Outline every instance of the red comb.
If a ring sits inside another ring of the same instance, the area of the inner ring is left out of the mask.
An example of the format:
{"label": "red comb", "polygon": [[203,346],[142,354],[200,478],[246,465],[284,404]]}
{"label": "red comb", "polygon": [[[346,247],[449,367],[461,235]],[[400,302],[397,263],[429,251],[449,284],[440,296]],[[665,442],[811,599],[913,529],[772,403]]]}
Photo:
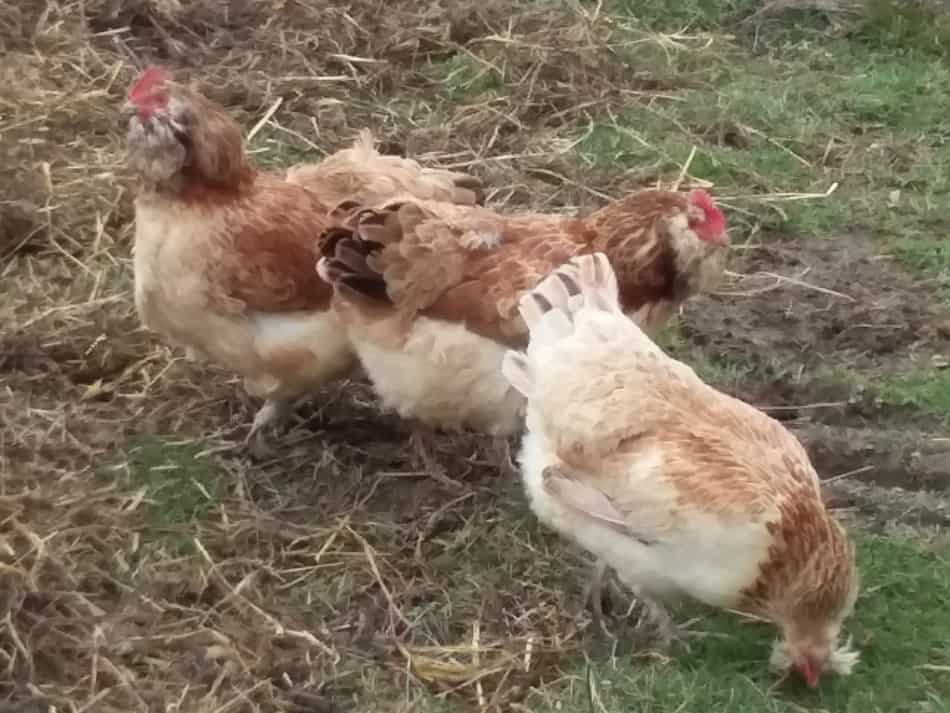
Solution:
{"label": "red comb", "polygon": [[689,201],[694,204],[708,210],[716,207],[712,196],[706,191],[702,189],[693,189],[689,195]]}
{"label": "red comb", "polygon": [[727,225],[725,216],[715,203],[711,195],[706,191],[702,189],[694,189],[690,193],[688,198],[689,202],[701,208],[706,216],[703,225],[707,234],[719,235],[726,231]]}
{"label": "red comb", "polygon": [[130,101],[135,102],[141,101],[146,97],[158,86],[165,83],[170,77],[169,72],[161,66],[153,66],[146,69],[130,89],[128,97]]}

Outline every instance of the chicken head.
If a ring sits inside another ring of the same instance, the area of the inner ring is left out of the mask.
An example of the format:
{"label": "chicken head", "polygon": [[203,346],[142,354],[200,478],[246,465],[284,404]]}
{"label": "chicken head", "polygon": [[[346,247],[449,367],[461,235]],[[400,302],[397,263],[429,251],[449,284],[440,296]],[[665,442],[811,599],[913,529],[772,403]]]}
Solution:
{"label": "chicken head", "polygon": [[128,105],[134,112],[129,122],[128,143],[128,164],[131,170],[155,188],[183,192],[196,185],[207,187],[235,188],[249,178],[251,170],[244,151],[241,131],[238,125],[218,106],[184,86],[173,82],[168,71],[160,67],[149,67],[133,84],[128,95]]}
{"label": "chicken head", "polygon": [[702,292],[712,289],[721,277],[730,243],[725,216],[712,197],[705,190],[697,189],[688,194],[685,211],[678,211],[668,216],[666,223],[667,232],[673,251],[676,270],[692,293]]}
{"label": "chicken head", "polygon": [[688,217],[688,226],[700,239],[714,245],[723,247],[729,245],[729,238],[726,229],[726,220],[724,215],[707,192],[701,189],[696,189],[691,192],[688,199],[689,205],[687,213]]}
{"label": "chicken head", "polygon": [[[833,620],[829,623],[826,618],[821,624],[822,619],[817,618],[804,625],[797,623],[779,622],[785,637],[783,641],[776,642],[771,659],[771,665],[774,670],[781,672],[796,671],[810,688],[817,688],[823,676],[830,671],[845,675],[850,674],[859,657],[857,652],[851,649],[849,641],[840,646],[839,641],[841,625],[839,621]],[[839,614],[842,621],[850,611],[850,607]]]}

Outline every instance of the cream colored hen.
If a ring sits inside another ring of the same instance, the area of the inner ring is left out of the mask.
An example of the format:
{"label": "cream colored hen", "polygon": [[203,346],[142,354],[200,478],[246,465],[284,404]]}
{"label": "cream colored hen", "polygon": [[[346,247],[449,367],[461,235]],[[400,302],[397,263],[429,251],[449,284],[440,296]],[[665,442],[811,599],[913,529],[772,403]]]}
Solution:
{"label": "cream colored hen", "polygon": [[827,668],[847,675],[859,656],[837,643],[843,622],[853,609],[859,587],[853,549],[842,527],[828,514],[821,499],[818,478],[801,444],[781,424],[749,405],[721,393],[702,382],[689,367],[665,355],[619,308],[617,281],[606,257],[600,253],[572,259],[521,300],[520,311],[531,333],[527,353],[507,352],[502,372],[527,399],[527,430],[521,453],[522,477],[534,511],[545,524],[569,537],[611,566],[652,612],[657,623],[668,630],[672,622],[659,602],[682,594],[712,606],[739,610],[771,620],[783,635],[773,650],[772,665],[781,669],[796,668],[813,687]]}

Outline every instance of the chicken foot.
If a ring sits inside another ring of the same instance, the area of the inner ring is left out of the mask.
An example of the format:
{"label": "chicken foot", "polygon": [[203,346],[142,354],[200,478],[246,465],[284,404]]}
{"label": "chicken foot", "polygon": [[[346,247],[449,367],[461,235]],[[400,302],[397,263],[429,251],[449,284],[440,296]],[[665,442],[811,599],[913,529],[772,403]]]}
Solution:
{"label": "chicken foot", "polygon": [[682,644],[688,653],[691,649],[688,639],[696,634],[688,631],[675,623],[668,611],[660,602],[647,595],[639,587],[634,587],[634,595],[643,608],[643,612],[637,624],[637,630],[640,635],[648,625],[653,629],[652,635],[641,637],[645,640],[650,639],[656,642],[660,651],[668,651],[674,643]]}
{"label": "chicken foot", "polygon": [[[666,609],[661,603],[644,593],[642,588],[633,586],[633,601],[628,607],[626,613],[630,614],[637,604],[643,609],[636,626],[638,634],[648,634],[644,636],[638,636],[642,641],[655,640],[663,650],[668,650],[674,642],[682,643],[689,650],[687,637],[691,635],[676,624]],[[584,590],[583,596],[584,606],[590,606],[594,622],[608,637],[617,638],[606,626],[603,610],[603,597],[605,593],[620,601],[628,599],[605,561],[598,559],[594,564],[590,579]]]}
{"label": "chicken foot", "polygon": [[636,596],[643,609],[643,613],[640,618],[636,627],[639,632],[643,630],[647,624],[652,626],[657,641],[662,649],[668,649],[674,641],[682,640],[682,636],[668,611],[660,603],[638,591]]}
{"label": "chicken foot", "polygon": [[256,413],[250,430],[244,441],[244,446],[250,449],[252,455],[262,459],[273,456],[275,452],[274,448],[266,443],[264,437],[264,431],[268,428],[275,430],[289,415],[292,407],[288,401],[272,399],[268,399]]}
{"label": "chicken foot", "polygon": [[411,462],[414,468],[419,470],[440,483],[454,490],[464,489],[462,485],[448,476],[445,469],[433,454],[435,450],[435,435],[432,430],[423,425],[414,425],[410,436]]}

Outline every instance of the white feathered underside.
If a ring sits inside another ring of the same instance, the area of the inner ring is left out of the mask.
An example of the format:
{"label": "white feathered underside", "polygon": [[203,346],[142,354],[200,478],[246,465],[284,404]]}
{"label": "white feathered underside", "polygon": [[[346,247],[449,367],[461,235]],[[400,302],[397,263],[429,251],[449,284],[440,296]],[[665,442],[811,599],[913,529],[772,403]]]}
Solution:
{"label": "white feathered underside", "polygon": [[500,368],[505,349],[498,343],[470,332],[462,325],[419,316],[413,323],[402,344],[397,348],[384,347],[379,341],[355,331],[351,335],[352,342],[366,371],[385,406],[408,418],[414,418],[431,426],[452,429],[472,428],[493,435],[511,435],[522,426],[525,400],[505,379]]}

